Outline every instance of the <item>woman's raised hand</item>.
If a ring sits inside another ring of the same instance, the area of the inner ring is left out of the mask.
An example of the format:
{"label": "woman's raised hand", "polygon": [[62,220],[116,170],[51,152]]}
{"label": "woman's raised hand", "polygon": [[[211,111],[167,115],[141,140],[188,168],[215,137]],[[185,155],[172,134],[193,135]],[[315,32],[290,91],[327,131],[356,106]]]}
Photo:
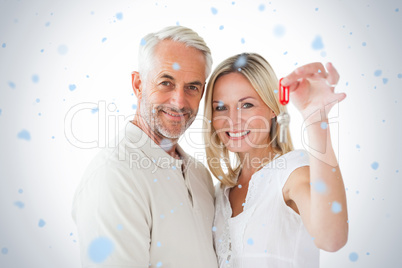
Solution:
{"label": "woman's raised hand", "polygon": [[300,67],[296,69],[281,81],[282,86],[288,86],[291,94],[290,99],[297,109],[301,112],[304,119],[306,119],[314,113],[320,110],[321,114],[324,112],[326,117],[333,106],[347,97],[345,93],[335,93],[334,90],[339,80],[339,75],[338,73],[331,63],[326,63],[326,70],[322,63],[317,62],[315,63],[311,63]]}

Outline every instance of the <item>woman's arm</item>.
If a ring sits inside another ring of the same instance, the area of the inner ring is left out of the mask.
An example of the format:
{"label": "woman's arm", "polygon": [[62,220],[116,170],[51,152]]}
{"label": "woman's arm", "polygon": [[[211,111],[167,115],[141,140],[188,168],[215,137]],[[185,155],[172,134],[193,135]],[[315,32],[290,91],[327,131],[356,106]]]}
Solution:
{"label": "woman's arm", "polygon": [[310,167],[297,168],[290,176],[284,188],[285,201],[294,202],[309,233],[313,236],[315,244],[320,248],[327,251],[336,251],[343,247],[346,243],[348,235],[347,208],[345,188],[337,160],[332,145],[329,126],[327,116],[331,107],[346,97],[343,93],[338,94],[334,93],[334,87],[329,85],[338,83],[339,75],[331,64],[327,65],[328,74],[321,63],[314,63],[300,67],[286,78],[292,94],[290,99],[300,111],[304,119],[308,136],[308,140]]}

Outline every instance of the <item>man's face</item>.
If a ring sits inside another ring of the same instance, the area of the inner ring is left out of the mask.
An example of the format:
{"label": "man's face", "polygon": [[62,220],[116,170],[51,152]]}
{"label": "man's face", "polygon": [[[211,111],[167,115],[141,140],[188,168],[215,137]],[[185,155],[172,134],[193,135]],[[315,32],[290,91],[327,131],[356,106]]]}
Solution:
{"label": "man's face", "polygon": [[163,40],[155,47],[154,56],[154,62],[146,77],[146,80],[141,82],[141,89],[142,93],[139,102],[140,114],[155,135],[177,140],[191,124],[197,115],[199,103],[201,99],[205,84],[205,67],[206,63],[203,53],[194,48],[187,47],[182,43],[176,42],[169,40]]}

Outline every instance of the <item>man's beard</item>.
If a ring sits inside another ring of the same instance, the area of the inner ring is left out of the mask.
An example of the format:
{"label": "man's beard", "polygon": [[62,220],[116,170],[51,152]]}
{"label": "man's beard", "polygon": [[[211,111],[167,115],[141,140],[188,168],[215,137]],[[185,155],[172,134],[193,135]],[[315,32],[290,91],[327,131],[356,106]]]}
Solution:
{"label": "man's beard", "polygon": [[[156,134],[170,139],[178,139],[187,129],[192,123],[195,120],[196,114],[192,109],[187,107],[180,109],[176,107],[170,105],[162,104],[152,104],[147,100],[147,96],[144,94],[140,103],[141,107],[141,112],[140,114],[145,121],[148,125],[150,129]],[[159,117],[161,117],[160,113],[164,113],[162,111],[175,113],[180,114],[186,114],[180,117],[180,121],[176,123],[172,123],[172,128],[165,126],[163,120]],[[185,116],[188,116],[187,122]]]}

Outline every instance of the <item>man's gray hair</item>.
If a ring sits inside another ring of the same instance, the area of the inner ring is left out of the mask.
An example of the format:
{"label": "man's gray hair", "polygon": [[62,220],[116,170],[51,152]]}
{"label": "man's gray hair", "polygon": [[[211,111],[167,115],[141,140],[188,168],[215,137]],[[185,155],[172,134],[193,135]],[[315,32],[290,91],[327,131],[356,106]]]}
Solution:
{"label": "man's gray hair", "polygon": [[209,48],[206,44],[202,37],[200,37],[197,33],[190,29],[182,26],[169,26],[157,32],[148,34],[141,40],[139,51],[138,60],[138,70],[143,79],[146,79],[148,73],[152,67],[152,65],[154,62],[154,51],[156,46],[160,41],[168,39],[178,42],[184,43],[186,46],[195,48],[202,52],[205,58],[206,65],[205,70],[206,79],[208,77],[211,71],[212,65],[212,59],[211,52]]}

